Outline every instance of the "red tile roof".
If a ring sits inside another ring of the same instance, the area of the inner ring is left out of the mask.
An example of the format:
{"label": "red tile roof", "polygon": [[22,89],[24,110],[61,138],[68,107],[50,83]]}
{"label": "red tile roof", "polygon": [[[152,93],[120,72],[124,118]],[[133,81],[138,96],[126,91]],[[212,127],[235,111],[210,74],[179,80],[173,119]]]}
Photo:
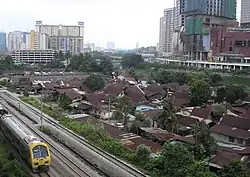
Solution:
{"label": "red tile roof", "polygon": [[150,110],[141,112],[144,114],[148,117],[152,119],[156,119],[157,118],[163,113],[163,109],[154,109]]}
{"label": "red tile roof", "polygon": [[175,104],[178,108],[179,107],[184,106],[190,104],[190,96],[188,92],[174,92],[172,95],[175,99],[174,98]]}
{"label": "red tile roof", "polygon": [[126,88],[124,92],[125,96],[132,101],[133,104],[137,104],[141,102],[147,100],[145,99],[145,95],[144,93],[141,89],[136,86],[130,86]]}
{"label": "red tile roof", "polygon": [[177,114],[178,119],[178,123],[183,126],[185,126],[192,127],[192,126],[197,124],[199,121],[198,119],[192,118],[188,116],[185,116]]}
{"label": "red tile roof", "polygon": [[209,162],[220,166],[221,167],[228,166],[230,163],[231,162],[235,160],[239,160],[244,156],[239,155],[236,153],[234,153],[226,151],[218,150],[215,155],[214,158],[213,156]]}
{"label": "red tile roof", "polygon": [[242,129],[247,131],[250,130],[250,119],[245,119],[241,117],[236,117],[232,115],[226,115],[224,116],[223,116],[221,121],[220,122],[221,125],[223,125],[231,127],[235,127],[239,129]]}
{"label": "red tile roof", "polygon": [[108,84],[103,90],[104,93],[114,96],[117,96],[115,97],[119,96],[126,87],[126,85],[121,83],[111,83],[113,84]]}
{"label": "red tile roof", "polygon": [[204,108],[194,108],[191,113],[191,115],[202,118],[206,119],[209,118],[211,111],[211,105],[208,105]]}
{"label": "red tile roof", "polygon": [[94,93],[90,93],[86,95],[86,97],[87,101],[91,103],[92,105],[97,104],[98,104],[104,100],[106,96],[107,95],[103,92],[92,92]]}
{"label": "red tile roof", "polygon": [[77,97],[81,96],[81,94],[75,91],[70,88],[65,88],[67,89],[55,89],[55,91],[61,94],[65,94],[67,96],[72,100],[76,99]]}
{"label": "red tile roof", "polygon": [[250,132],[248,131],[247,131],[233,127],[226,126],[224,125],[217,124],[211,128],[210,131],[214,133],[220,134],[233,137],[235,138],[239,138],[244,139],[250,138]]}

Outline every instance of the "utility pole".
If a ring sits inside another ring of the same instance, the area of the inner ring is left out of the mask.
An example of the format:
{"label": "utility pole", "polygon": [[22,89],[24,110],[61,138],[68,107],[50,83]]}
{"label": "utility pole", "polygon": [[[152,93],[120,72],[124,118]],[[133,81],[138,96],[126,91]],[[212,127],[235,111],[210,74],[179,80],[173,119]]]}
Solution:
{"label": "utility pole", "polygon": [[42,109],[43,105],[41,100],[40,103],[41,104],[40,111],[40,117],[41,127],[42,129],[43,123],[43,114]]}
{"label": "utility pole", "polygon": [[108,107],[109,111],[108,117],[109,119],[109,123],[111,123],[110,121],[111,119],[111,115],[110,117],[111,113],[111,105],[110,107],[111,102],[110,95],[109,98],[109,109]]}

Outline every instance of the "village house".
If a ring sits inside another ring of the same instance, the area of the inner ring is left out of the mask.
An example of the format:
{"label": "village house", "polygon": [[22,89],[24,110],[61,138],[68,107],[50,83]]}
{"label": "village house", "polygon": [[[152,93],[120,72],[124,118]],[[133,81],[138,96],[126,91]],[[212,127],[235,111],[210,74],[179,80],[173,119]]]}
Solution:
{"label": "village house", "polygon": [[222,118],[219,122],[219,123],[212,127],[211,130],[211,134],[215,139],[216,141],[225,143],[238,145],[243,146],[245,146],[250,145],[250,119],[246,119],[238,116],[239,117],[237,117],[233,115],[226,115],[222,117]]}

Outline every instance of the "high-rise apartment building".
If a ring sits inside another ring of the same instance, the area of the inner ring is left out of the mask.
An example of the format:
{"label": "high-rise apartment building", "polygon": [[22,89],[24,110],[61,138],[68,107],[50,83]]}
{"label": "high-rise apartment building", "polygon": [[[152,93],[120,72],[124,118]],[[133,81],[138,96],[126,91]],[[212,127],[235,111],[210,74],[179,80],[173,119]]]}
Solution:
{"label": "high-rise apartment building", "polygon": [[78,22],[78,25],[46,25],[42,24],[42,21],[37,21],[36,24],[36,31],[42,33],[44,33],[48,35],[50,39],[50,48],[56,50],[63,50],[61,51],[65,52],[69,51],[73,54],[77,54],[83,52],[84,44],[84,22]]}
{"label": "high-rise apartment building", "polygon": [[6,33],[0,32],[0,52],[5,52],[7,48],[6,47]]}
{"label": "high-rise apartment building", "polygon": [[23,32],[19,31],[11,32],[8,34],[8,49],[9,51],[18,50],[44,50],[48,49],[49,41],[48,35],[47,35],[43,33],[36,32],[33,30],[29,31],[31,32]]}
{"label": "high-rise apartment building", "polygon": [[185,29],[186,41],[185,40],[186,49],[187,53],[188,51],[189,59],[196,60],[207,60],[208,56],[208,52],[210,51],[210,28],[218,28],[222,27],[226,25],[228,21],[236,19],[236,7],[237,3],[236,0],[186,0],[185,5]]}
{"label": "high-rise apartment building", "polygon": [[23,39],[25,35],[24,36],[23,32],[19,31],[13,31],[15,32],[10,32],[8,35],[8,49],[9,51],[16,50],[21,50],[23,46]]}
{"label": "high-rise apartment building", "polygon": [[250,28],[250,0],[241,0],[241,27],[248,28]]}
{"label": "high-rise apartment building", "polygon": [[78,37],[70,36],[50,36],[49,39],[49,48],[54,50],[66,52],[68,51],[72,54],[77,54],[82,53],[83,43],[83,38],[79,36]]}
{"label": "high-rise apartment building", "polygon": [[175,10],[175,8],[168,8],[164,10],[164,16],[160,18],[160,27],[159,44],[159,54],[160,56],[164,56],[165,55],[173,52],[173,42],[172,40],[174,32]]}
{"label": "high-rise apartment building", "polygon": [[184,4],[186,4],[186,0],[175,0],[175,17],[174,15],[175,21],[175,29],[181,29],[179,28],[185,25],[185,13],[184,15],[186,5]]}

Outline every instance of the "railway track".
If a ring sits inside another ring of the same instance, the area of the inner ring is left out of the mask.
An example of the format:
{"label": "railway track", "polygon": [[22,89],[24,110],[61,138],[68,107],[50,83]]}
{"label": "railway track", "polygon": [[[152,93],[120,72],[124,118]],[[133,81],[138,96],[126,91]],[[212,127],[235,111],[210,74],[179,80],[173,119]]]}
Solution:
{"label": "railway track", "polygon": [[[9,109],[5,103],[5,109],[12,113],[13,115],[27,127],[36,135],[39,137],[50,146],[50,150],[52,155],[52,158],[56,158],[55,157],[61,162],[68,168],[73,172],[72,177],[92,177],[93,175],[94,174],[89,174],[81,167],[83,166],[78,166],[81,164],[78,164],[73,160],[71,158],[67,157],[66,153],[65,153],[56,147],[51,141],[51,140],[46,139],[42,133],[40,131],[33,127],[26,121],[25,120],[22,115],[22,119],[17,113],[18,112]],[[54,177],[55,175],[51,175],[50,173],[51,173],[50,171],[46,173],[37,174],[43,177]],[[57,175],[57,176],[61,176],[59,175]],[[97,176],[96,174],[95,176]]]}
{"label": "railway track", "polygon": [[[70,130],[64,127],[58,123],[59,122],[50,117],[43,114],[44,123],[45,122],[47,122],[52,125],[71,136],[72,137],[77,140],[82,144],[92,150],[92,151],[97,153],[104,158],[111,162],[118,167],[128,172],[131,176],[140,177],[146,177],[148,176],[144,174],[132,166],[118,159],[114,156],[104,151],[98,147],[89,142],[82,137]],[[28,104],[23,102],[10,94],[6,92],[2,92],[4,95],[15,101],[20,102],[29,108],[33,113],[39,117],[40,117],[41,113],[40,110],[39,110]]]}

